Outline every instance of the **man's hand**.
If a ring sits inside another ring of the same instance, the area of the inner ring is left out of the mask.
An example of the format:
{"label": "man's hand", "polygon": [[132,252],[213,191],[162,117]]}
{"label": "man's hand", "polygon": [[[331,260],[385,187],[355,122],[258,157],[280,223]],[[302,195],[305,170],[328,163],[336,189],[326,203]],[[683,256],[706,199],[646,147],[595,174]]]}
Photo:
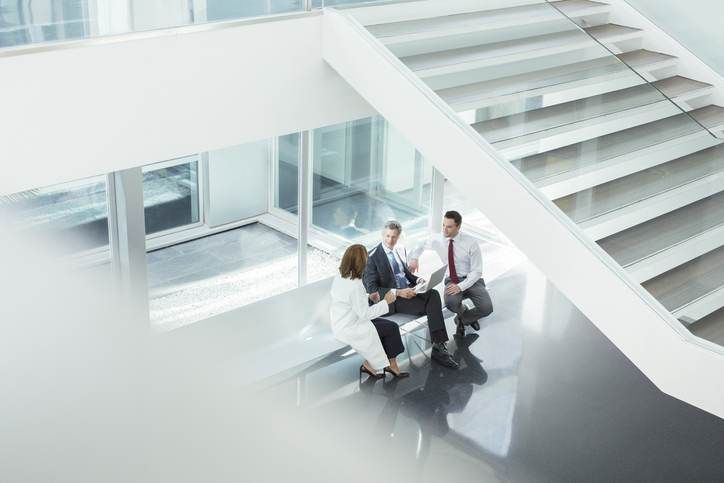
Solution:
{"label": "man's hand", "polygon": [[397,292],[397,296],[406,299],[410,299],[416,296],[416,293],[414,289],[410,288],[407,288],[403,289],[398,289]]}
{"label": "man's hand", "polygon": [[411,259],[409,262],[408,267],[412,273],[416,273],[418,271],[419,265],[419,260],[417,259]]}
{"label": "man's hand", "polygon": [[369,295],[370,300],[374,303],[378,303],[380,301],[380,297],[379,292],[374,292],[370,294]]}
{"label": "man's hand", "polygon": [[446,286],[445,290],[445,294],[448,295],[454,295],[460,293],[461,291],[460,287],[456,284],[452,283]]}
{"label": "man's hand", "polygon": [[[395,302],[396,297],[395,293],[391,290],[389,290],[385,295],[384,299],[387,303],[389,305]],[[379,294],[377,294],[378,300],[379,298]]]}

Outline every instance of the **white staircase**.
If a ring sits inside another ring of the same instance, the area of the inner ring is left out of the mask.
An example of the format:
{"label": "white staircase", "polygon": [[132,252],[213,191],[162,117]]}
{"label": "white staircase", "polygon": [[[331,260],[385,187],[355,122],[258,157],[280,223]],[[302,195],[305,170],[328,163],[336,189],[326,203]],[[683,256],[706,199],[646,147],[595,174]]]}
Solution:
{"label": "white staircase", "polygon": [[712,102],[713,85],[680,74],[676,56],[645,49],[642,29],[609,22],[609,4],[585,0],[565,0],[554,2],[518,2],[448,15],[429,16],[412,14],[409,20],[385,21],[362,14],[359,21],[412,72],[425,83],[501,155],[521,171],[543,193],[677,318],[695,330],[697,321],[724,308],[724,149],[718,136],[724,129],[724,108]]}

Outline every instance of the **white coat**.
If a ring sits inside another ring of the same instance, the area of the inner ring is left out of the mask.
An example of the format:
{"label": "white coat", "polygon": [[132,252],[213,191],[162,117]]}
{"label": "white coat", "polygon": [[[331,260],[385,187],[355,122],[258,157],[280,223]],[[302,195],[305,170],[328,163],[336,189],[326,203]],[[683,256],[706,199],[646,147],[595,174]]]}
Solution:
{"label": "white coat", "polygon": [[338,274],[333,280],[331,290],[331,305],[330,310],[332,331],[336,339],[351,346],[376,370],[380,370],[386,367],[389,363],[378,334],[371,320],[386,314],[389,310],[388,304],[383,300],[371,306],[368,305],[368,296],[360,279],[351,279],[343,278]]}

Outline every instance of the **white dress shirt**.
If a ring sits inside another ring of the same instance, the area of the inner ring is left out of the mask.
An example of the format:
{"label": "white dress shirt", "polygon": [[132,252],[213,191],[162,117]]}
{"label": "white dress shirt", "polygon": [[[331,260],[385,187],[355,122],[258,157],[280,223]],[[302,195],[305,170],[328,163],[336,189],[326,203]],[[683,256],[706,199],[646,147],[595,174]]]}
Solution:
{"label": "white dress shirt", "polygon": [[[452,238],[453,242],[453,258],[457,275],[461,279],[466,278],[458,283],[459,288],[463,291],[469,288],[478,280],[482,277],[482,256],[478,242],[475,238],[462,232],[458,232],[456,236]],[[448,263],[448,247],[450,238],[445,237],[440,234],[428,238],[424,244],[417,247],[411,252],[410,257],[417,260],[425,249],[433,249],[444,263]],[[449,278],[449,266],[447,273]]]}
{"label": "white dress shirt", "polygon": [[331,290],[331,302],[330,309],[331,327],[335,338],[355,349],[374,369],[381,370],[389,364],[388,360],[376,329],[370,320],[386,314],[390,309],[385,299],[373,305],[368,306],[368,296],[361,280],[344,278],[337,274],[333,280]]}

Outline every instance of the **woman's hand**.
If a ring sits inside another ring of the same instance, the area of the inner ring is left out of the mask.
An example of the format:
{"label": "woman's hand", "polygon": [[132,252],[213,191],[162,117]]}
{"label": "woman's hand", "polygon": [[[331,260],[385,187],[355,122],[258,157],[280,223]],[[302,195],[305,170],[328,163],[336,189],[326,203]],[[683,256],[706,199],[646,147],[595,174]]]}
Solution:
{"label": "woman's hand", "polygon": [[393,303],[396,299],[396,294],[391,290],[389,290],[385,295],[384,299],[387,303],[389,305]]}

